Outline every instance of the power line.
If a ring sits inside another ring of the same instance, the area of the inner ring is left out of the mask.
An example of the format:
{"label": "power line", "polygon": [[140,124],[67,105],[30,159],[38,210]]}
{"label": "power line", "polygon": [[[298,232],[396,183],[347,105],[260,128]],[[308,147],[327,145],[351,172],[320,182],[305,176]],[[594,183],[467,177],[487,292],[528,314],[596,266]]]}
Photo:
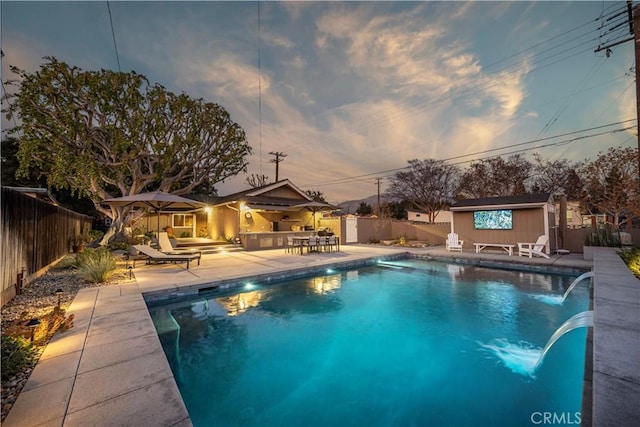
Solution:
{"label": "power line", "polygon": [[115,34],[114,29],[110,7],[109,1],[106,1],[107,5],[109,17],[110,24],[114,46],[117,63],[119,73],[120,71],[121,73],[121,69],[118,51]]}
{"label": "power line", "polygon": [[[450,161],[504,150],[538,142],[547,141],[568,136],[591,131],[635,121],[635,119],[630,119],[613,123],[552,136],[523,142],[509,145],[451,157],[440,160],[443,162],[450,162]],[[359,175],[332,180],[314,184],[301,185],[301,187],[314,187],[338,184],[339,183],[354,182],[360,179],[365,180],[369,179],[374,175],[379,175],[388,176],[388,174],[411,168],[405,165],[404,167],[396,168]],[[564,145],[579,140],[632,129],[637,126],[628,126],[623,128],[613,129],[594,134],[581,136],[563,141],[557,141],[536,147],[523,149],[500,154],[501,155],[514,154],[520,152],[529,151],[533,149],[538,149],[556,145]],[[482,158],[477,158],[460,161],[452,164],[454,165],[466,163],[487,158],[494,157],[493,155]]]}

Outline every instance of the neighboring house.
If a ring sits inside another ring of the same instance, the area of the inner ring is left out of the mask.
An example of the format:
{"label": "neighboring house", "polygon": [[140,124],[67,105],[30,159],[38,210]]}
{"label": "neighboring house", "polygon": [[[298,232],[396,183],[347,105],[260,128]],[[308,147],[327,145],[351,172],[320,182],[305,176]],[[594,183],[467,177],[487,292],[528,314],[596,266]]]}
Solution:
{"label": "neighboring house", "polygon": [[[419,211],[407,210],[408,218],[409,221],[429,223],[429,216],[427,213]],[[443,210],[436,213],[433,223],[438,223],[451,222],[452,218],[452,212]]]}
{"label": "neighboring house", "polygon": [[[567,226],[571,228],[578,228],[583,226],[584,219],[581,213],[581,207],[579,201],[567,201],[566,208],[566,216]],[[559,215],[560,210],[558,210]]]}
{"label": "neighboring house", "polygon": [[28,196],[42,201],[55,206],[59,205],[58,201],[54,197],[51,192],[46,188],[32,187],[19,187],[5,186],[3,187],[23,194]]}
{"label": "neighboring house", "polygon": [[453,214],[451,225],[451,231],[457,233],[460,239],[465,241],[465,246],[477,243],[513,244],[519,242],[535,242],[539,235],[546,235],[549,239],[546,252],[550,254],[550,247],[555,248],[555,206],[553,198],[550,193],[462,200],[453,203],[450,209]]}

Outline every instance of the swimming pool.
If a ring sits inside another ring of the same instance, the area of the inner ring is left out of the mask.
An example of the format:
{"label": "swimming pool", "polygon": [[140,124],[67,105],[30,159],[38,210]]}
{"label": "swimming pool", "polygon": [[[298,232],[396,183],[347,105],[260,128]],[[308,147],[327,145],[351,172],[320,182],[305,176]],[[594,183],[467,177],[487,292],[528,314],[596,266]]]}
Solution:
{"label": "swimming pool", "polygon": [[532,425],[548,412],[579,425],[586,331],[585,327],[569,333],[557,342],[535,372],[524,372],[507,365],[492,348],[540,349],[565,320],[588,308],[588,286],[577,286],[563,304],[545,304],[539,296],[562,294],[576,276],[532,273],[422,260],[400,260],[344,271],[328,271],[321,275],[266,285],[251,282],[231,292],[213,292],[182,299],[149,303],[149,308],[194,426],[284,425],[327,426],[445,425],[449,426]]}

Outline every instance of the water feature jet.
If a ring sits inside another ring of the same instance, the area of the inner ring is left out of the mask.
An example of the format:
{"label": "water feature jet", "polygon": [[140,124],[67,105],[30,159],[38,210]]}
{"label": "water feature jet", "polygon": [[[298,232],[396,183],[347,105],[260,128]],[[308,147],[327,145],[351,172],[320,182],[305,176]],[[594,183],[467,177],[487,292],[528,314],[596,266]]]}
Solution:
{"label": "water feature jet", "polygon": [[512,344],[505,340],[494,340],[494,344],[484,344],[480,343],[481,346],[492,351],[508,367],[514,372],[532,377],[537,369],[542,363],[547,353],[554,344],[559,339],[567,333],[581,327],[593,327],[593,311],[584,311],[573,316],[561,325],[552,335],[543,349],[533,347],[527,343]]}

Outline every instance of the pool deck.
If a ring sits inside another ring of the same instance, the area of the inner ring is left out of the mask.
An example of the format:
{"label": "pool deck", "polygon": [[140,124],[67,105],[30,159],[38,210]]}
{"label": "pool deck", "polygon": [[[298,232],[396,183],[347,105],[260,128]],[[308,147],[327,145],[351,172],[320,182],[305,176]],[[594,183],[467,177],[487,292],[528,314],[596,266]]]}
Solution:
{"label": "pool deck", "polygon": [[[188,271],[181,264],[146,265],[139,262],[134,271],[137,283],[81,289],[66,312],[75,314],[74,327],[53,337],[12,409],[4,422],[3,426],[188,426],[192,425],[143,299],[143,294],[162,292],[187,292],[208,283],[257,275],[275,275],[286,271],[312,269],[327,265],[407,252],[474,263],[567,268],[587,270],[592,268],[592,262],[583,260],[582,254],[554,255],[551,259],[518,257],[494,252],[476,252],[449,253],[443,247],[427,248],[406,248],[365,245],[342,245],[340,252],[303,255],[286,254],[283,250],[273,250],[202,255],[201,265],[192,265]],[[617,328],[616,317],[609,320],[596,314],[594,388],[594,419],[599,420],[597,408],[601,411],[620,393],[615,409],[638,401],[640,394],[639,369],[630,377],[626,370],[637,368],[639,348],[617,340],[616,331],[623,329],[638,338],[638,287],[626,286],[632,295],[627,297],[625,307],[636,312],[627,316],[615,305],[615,316],[623,316],[623,328]],[[609,363],[614,371],[601,370],[609,381],[603,382],[599,367],[602,361],[619,360],[610,356],[609,348],[616,352],[627,351],[631,358],[621,364]],[[637,420],[638,409],[621,409],[622,416],[615,425],[631,425],[624,420]],[[616,274],[608,265],[616,260],[604,260],[595,263],[607,273]],[[608,332],[602,339],[597,332],[600,322]],[[601,338],[607,347],[599,348]],[[599,400],[601,393],[608,398]],[[623,384],[615,382],[620,377]]]}

